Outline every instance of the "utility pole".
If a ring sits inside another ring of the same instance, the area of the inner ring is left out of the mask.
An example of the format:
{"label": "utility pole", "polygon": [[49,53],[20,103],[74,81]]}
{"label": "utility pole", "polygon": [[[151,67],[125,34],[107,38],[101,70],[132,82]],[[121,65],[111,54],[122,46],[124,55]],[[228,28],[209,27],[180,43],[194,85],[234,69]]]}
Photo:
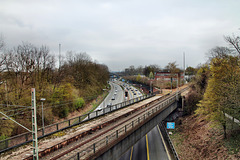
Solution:
{"label": "utility pole", "polygon": [[59,68],[60,70],[61,62],[61,44],[59,44]]}
{"label": "utility pole", "polygon": [[[101,108],[105,108],[105,97],[103,100],[103,107]],[[104,92],[108,89],[103,89],[103,93]]]}
{"label": "utility pole", "polygon": [[26,127],[19,123],[2,112],[0,110],[0,114],[1,114],[6,118],[2,120],[8,119],[12,121],[18,125],[22,127],[28,131],[32,133],[33,139],[33,160],[37,160],[39,159],[38,154],[38,143],[37,130],[37,126],[36,109],[36,101],[35,92],[35,88],[32,88],[31,91],[31,97],[32,95],[31,101],[32,107],[31,105],[32,115],[32,131]]}
{"label": "utility pole", "polygon": [[185,84],[185,52],[183,52],[183,71],[184,69],[183,78],[183,84]]}
{"label": "utility pole", "polygon": [[32,108],[31,106],[32,114],[32,129],[33,145],[33,160],[37,160],[39,159],[38,156],[38,144],[37,129],[37,125],[36,110],[36,101],[35,92],[35,88],[32,88],[31,91],[32,98],[31,100]]}
{"label": "utility pole", "polygon": [[[177,81],[176,81],[177,83],[176,86],[177,84],[176,88],[177,86],[176,91],[176,98],[178,101],[178,73],[177,75]],[[181,74],[181,73],[180,72],[180,74]]]}
{"label": "utility pole", "polygon": [[150,81],[150,91],[152,94],[153,90],[152,81]]}
{"label": "utility pole", "polygon": [[43,105],[43,101],[47,100],[44,98],[39,99],[41,100],[42,108],[42,133],[44,136],[44,118]]}
{"label": "utility pole", "polygon": [[5,81],[5,87],[6,95],[6,99],[7,109],[8,107],[8,94],[7,85],[7,81]]}

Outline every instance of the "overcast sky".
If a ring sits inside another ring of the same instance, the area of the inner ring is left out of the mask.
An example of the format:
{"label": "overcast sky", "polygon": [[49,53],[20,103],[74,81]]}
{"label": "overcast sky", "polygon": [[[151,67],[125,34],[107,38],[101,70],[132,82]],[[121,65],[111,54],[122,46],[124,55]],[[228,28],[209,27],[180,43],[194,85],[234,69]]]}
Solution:
{"label": "overcast sky", "polygon": [[176,61],[180,68],[183,66],[183,51],[186,55],[186,66],[195,66],[206,61],[205,54],[209,50],[216,46],[228,46],[222,37],[225,35],[240,34],[240,0],[0,0],[0,32],[4,37],[5,42],[9,48],[25,42],[30,42],[36,46],[47,45],[53,54],[58,54],[59,43],[61,44],[62,54],[70,50],[78,52],[85,52],[91,56],[93,60],[106,64],[111,71],[120,71],[131,65],[137,66],[142,65],[157,64],[162,67],[166,66],[168,62],[172,62]]}

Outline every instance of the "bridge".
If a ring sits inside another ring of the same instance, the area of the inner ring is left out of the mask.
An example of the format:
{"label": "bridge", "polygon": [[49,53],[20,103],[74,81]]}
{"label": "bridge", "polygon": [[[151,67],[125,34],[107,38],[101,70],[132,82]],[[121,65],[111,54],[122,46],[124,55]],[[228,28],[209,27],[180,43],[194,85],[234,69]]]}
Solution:
{"label": "bridge", "polygon": [[[139,97],[111,106],[104,108],[82,116],[71,119],[63,123],[53,125],[50,129],[45,128],[45,133],[39,131],[40,137],[44,137],[48,134],[47,130],[53,130],[53,128],[57,128],[56,132],[68,129],[68,135],[56,138],[50,142],[45,143],[50,140],[43,140],[39,148],[39,155],[40,159],[120,159],[127,159],[123,156],[129,157],[129,153],[133,157],[137,152],[133,147],[136,142],[139,141],[141,147],[141,139],[144,139],[143,143],[149,143],[146,141],[154,141],[155,138],[149,135],[147,139],[147,134],[157,135],[155,133],[161,134],[159,123],[177,108],[177,100],[187,88],[185,88],[176,93],[169,94],[162,97],[155,94],[151,94]],[[22,154],[22,159],[32,159],[32,152]],[[167,151],[165,156],[170,160],[173,155]],[[157,155],[149,155],[149,151],[145,151],[146,159],[149,159],[149,156],[159,156]],[[147,145],[148,149],[153,150],[151,146]],[[28,140],[26,143],[32,140]]]}

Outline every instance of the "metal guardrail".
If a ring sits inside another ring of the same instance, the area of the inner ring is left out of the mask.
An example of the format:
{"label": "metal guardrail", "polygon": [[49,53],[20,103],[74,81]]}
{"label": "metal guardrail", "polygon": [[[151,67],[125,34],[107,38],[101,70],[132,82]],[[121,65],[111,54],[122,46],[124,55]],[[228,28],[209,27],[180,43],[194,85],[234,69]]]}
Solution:
{"label": "metal guardrail", "polygon": [[171,140],[168,134],[164,124],[163,123],[162,121],[159,126],[165,140],[166,138],[167,142],[167,143],[170,148],[175,160],[179,160],[178,154],[177,153]]}
{"label": "metal guardrail", "polygon": [[[84,147],[81,147],[81,151],[77,152],[78,151],[74,151],[73,155],[71,155],[71,151],[67,156],[71,157],[66,159],[71,160],[78,160],[85,159],[101,150],[101,148],[105,147],[112,143],[120,137],[126,134],[126,132],[130,132],[130,131],[140,127],[139,125],[143,124],[144,120],[146,123],[146,119],[150,118],[151,117],[157,112],[161,109],[175,102],[177,98],[176,99],[176,94],[167,94],[170,96],[164,100],[158,105],[155,108],[147,110],[141,115],[138,117],[136,117],[128,123],[125,126],[115,130],[113,130],[106,136],[94,143],[93,144],[91,147],[87,146],[83,149],[82,148]],[[185,87],[183,90],[179,91],[178,96],[187,89]]]}
{"label": "metal guardrail", "polygon": [[[151,94],[141,96],[127,101],[110,106],[91,112],[80,116],[76,117],[57,123],[46,126],[45,127],[38,130],[38,139],[51,135],[55,133],[69,128],[80,124],[87,121],[91,120],[95,118],[112,112],[117,110],[128,106],[146,99],[154,96],[159,93],[157,92],[153,93],[149,93]],[[32,133],[28,132],[22,134],[14,136],[4,140],[0,141],[0,153],[2,153],[11,149],[21,146],[30,142],[32,142]]]}

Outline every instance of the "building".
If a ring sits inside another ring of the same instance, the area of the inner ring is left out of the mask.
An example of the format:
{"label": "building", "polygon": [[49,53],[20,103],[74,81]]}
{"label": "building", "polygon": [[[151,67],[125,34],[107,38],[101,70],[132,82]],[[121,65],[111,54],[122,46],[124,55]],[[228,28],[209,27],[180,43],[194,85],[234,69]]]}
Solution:
{"label": "building", "polygon": [[157,81],[163,81],[167,82],[169,81],[170,83],[172,77],[172,81],[177,81],[175,80],[179,79],[179,81],[184,79],[184,75],[183,74],[185,73],[181,72],[183,73],[177,73],[173,74],[175,73],[165,72],[157,72],[156,71],[154,80]]}

